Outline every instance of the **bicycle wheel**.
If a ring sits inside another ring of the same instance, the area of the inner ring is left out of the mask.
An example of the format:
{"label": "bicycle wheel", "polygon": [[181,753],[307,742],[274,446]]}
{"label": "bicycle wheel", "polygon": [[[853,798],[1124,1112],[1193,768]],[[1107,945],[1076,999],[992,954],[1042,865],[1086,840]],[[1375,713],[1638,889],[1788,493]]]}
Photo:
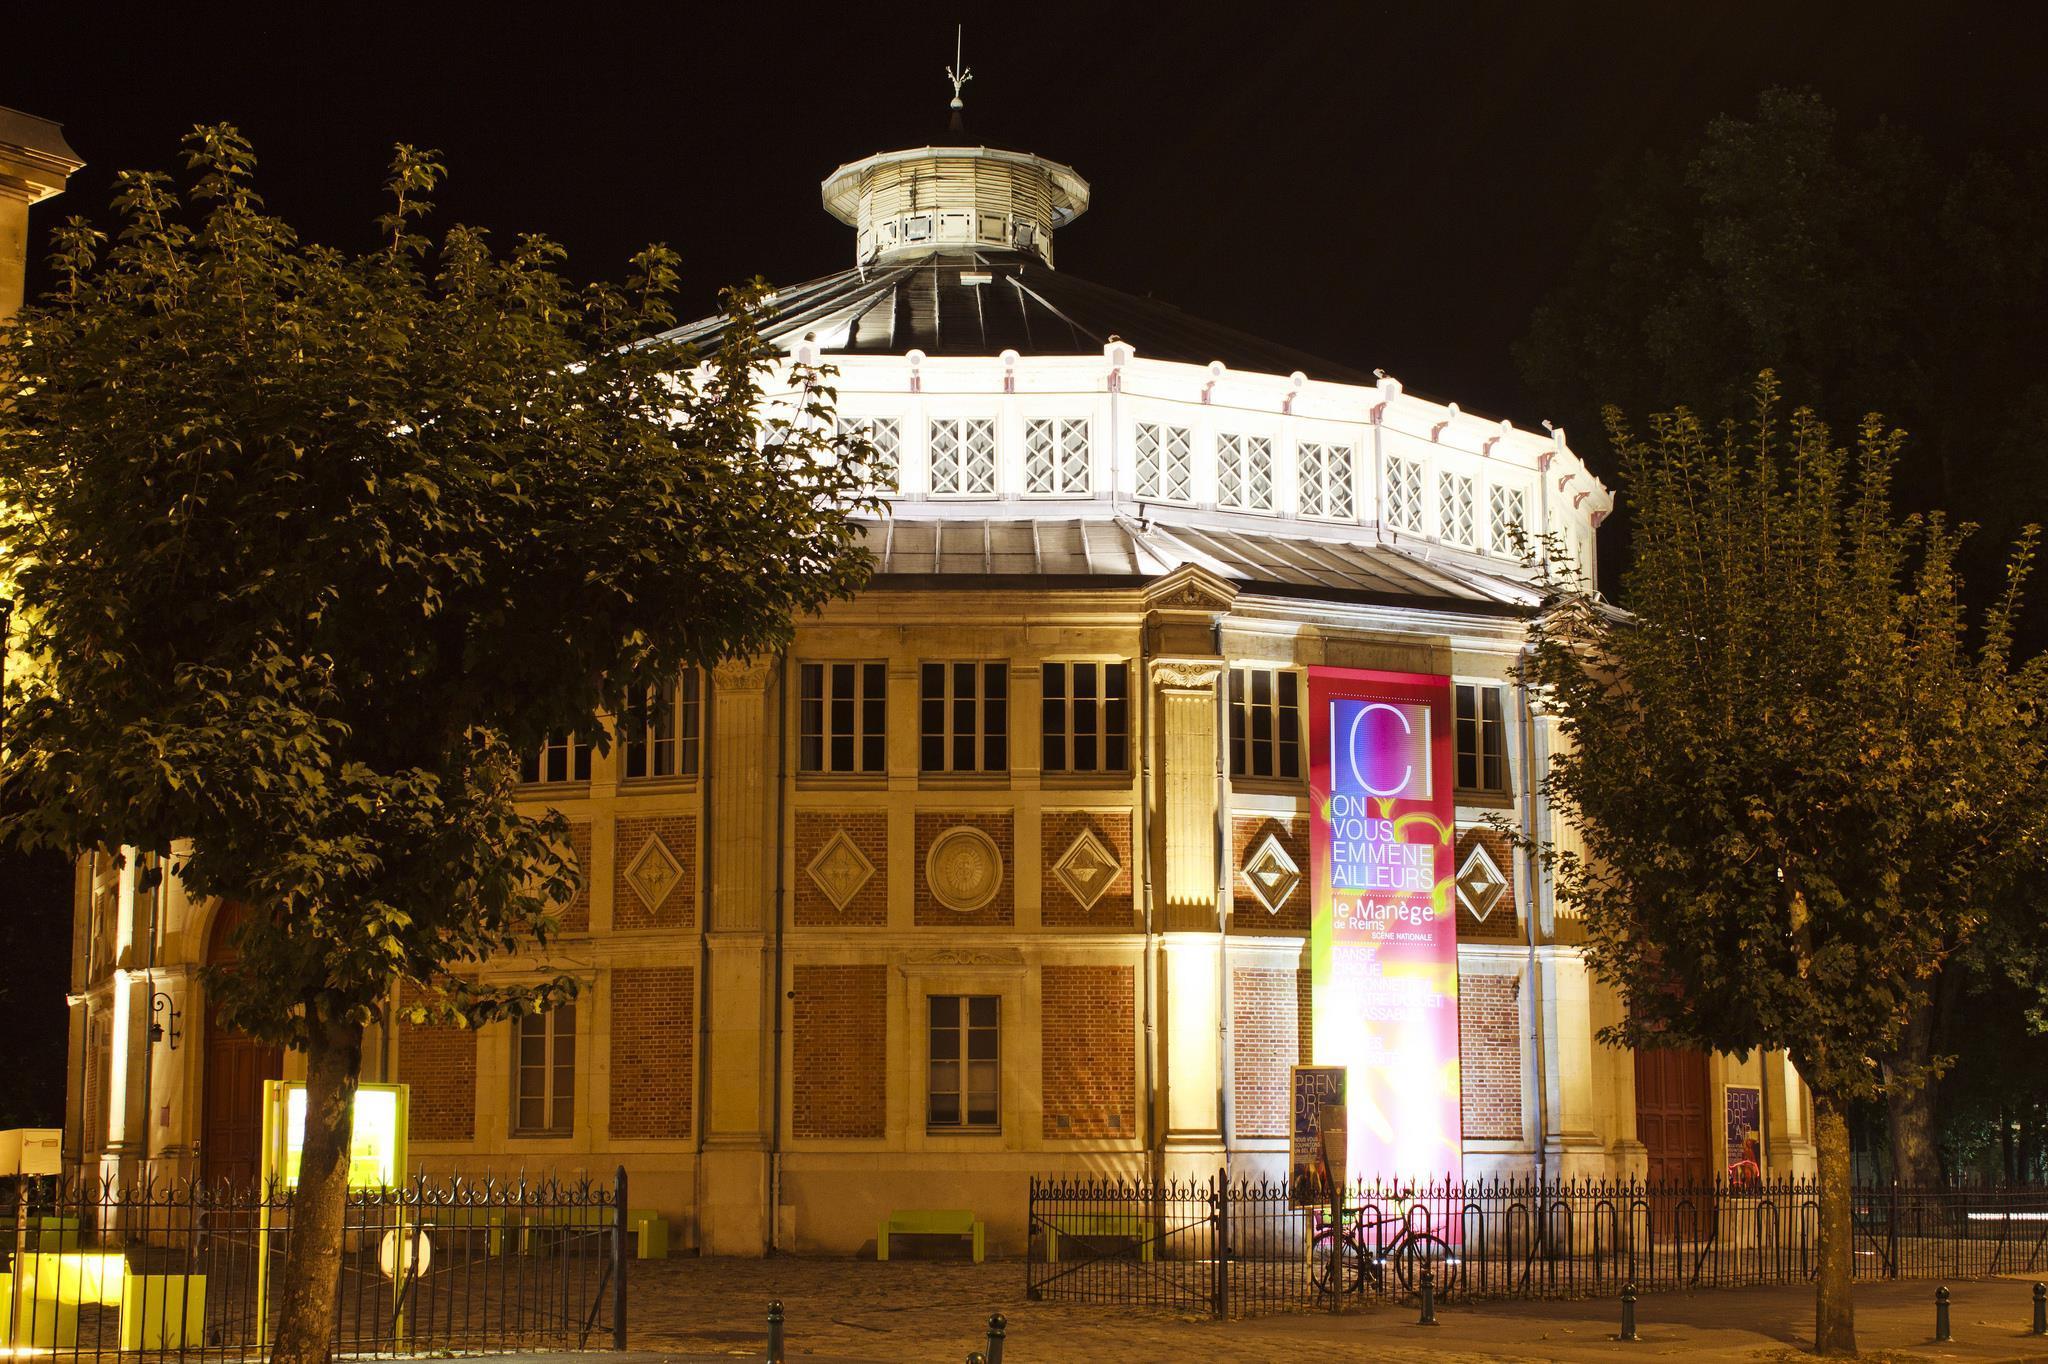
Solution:
{"label": "bicycle wheel", "polygon": [[1341,1239],[1341,1256],[1332,1252],[1338,1233],[1326,1226],[1316,1234],[1311,1250],[1310,1277],[1313,1288],[1319,1296],[1331,1295],[1335,1285],[1341,1283],[1343,1292],[1355,1293],[1361,1290],[1366,1270],[1363,1257],[1356,1241],[1347,1235]]}
{"label": "bicycle wheel", "polygon": [[1432,1273],[1435,1295],[1439,1301],[1449,1298],[1456,1290],[1462,1265],[1450,1246],[1438,1236],[1425,1233],[1409,1237],[1399,1252],[1396,1262],[1397,1271],[1404,1294],[1419,1294],[1422,1270],[1426,1265]]}

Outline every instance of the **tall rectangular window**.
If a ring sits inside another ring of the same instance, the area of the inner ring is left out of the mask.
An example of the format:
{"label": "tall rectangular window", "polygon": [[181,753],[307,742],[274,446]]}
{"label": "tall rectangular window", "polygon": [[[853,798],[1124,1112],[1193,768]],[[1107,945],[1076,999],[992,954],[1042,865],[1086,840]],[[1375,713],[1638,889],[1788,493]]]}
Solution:
{"label": "tall rectangular window", "polygon": [[928,662],[921,665],[921,769],[929,773],[999,773],[1007,770],[1007,664],[1003,662]]}
{"label": "tall rectangular window", "polygon": [[1307,516],[1349,520],[1355,515],[1353,450],[1350,446],[1316,442],[1301,442],[1298,447],[1298,488],[1300,511]]}
{"label": "tall rectangular window", "polygon": [[569,1136],[574,1128],[575,1058],[575,1004],[562,1004],[547,1013],[522,1016],[515,1025],[514,1134],[530,1136]]}
{"label": "tall rectangular window", "polygon": [[1224,434],[1217,437],[1218,489],[1218,505],[1230,509],[1270,512],[1273,508],[1272,443],[1265,437]]}
{"label": "tall rectangular window", "polygon": [[799,770],[808,773],[878,773],[886,770],[886,666],[878,662],[838,662],[800,664],[799,715]]}
{"label": "tall rectangular window", "polygon": [[979,995],[936,995],[928,997],[929,1025],[928,1125],[933,1129],[999,1129],[999,997]]}
{"label": "tall rectangular window", "polygon": [[993,418],[933,418],[928,427],[928,447],[931,493],[942,496],[986,496],[995,493],[995,424]]}
{"label": "tall rectangular window", "polygon": [[531,750],[522,756],[521,781],[530,784],[549,783],[588,782],[591,776],[591,745],[566,734],[550,736],[538,750]]}
{"label": "tall rectangular window", "polygon": [[1423,466],[1421,462],[1390,455],[1386,461],[1386,521],[1392,529],[1414,533],[1422,533],[1424,516],[1424,489]]}
{"label": "tall rectangular window", "polygon": [[1500,794],[1509,792],[1509,775],[1504,717],[1504,687],[1497,685],[1455,684],[1455,741],[1456,785],[1462,789]]}
{"label": "tall rectangular window", "polygon": [[1509,556],[1521,554],[1525,548],[1526,533],[1525,516],[1526,495],[1523,489],[1493,485],[1489,493],[1489,550],[1496,555]]}
{"label": "tall rectangular window", "polygon": [[1063,419],[1030,419],[1025,422],[1025,490],[1027,494],[1044,496],[1059,495],[1086,496],[1090,490],[1090,461],[1089,424],[1086,418]]}
{"label": "tall rectangular window", "polygon": [[621,720],[625,778],[632,779],[690,776],[698,774],[701,724],[701,674],[694,668],[686,670],[677,680],[649,690],[630,706]]}
{"label": "tall rectangular window", "polygon": [[1043,769],[1048,772],[1125,772],[1129,766],[1129,716],[1128,665],[1122,662],[1044,663],[1042,671]]}
{"label": "tall rectangular window", "polygon": [[1299,674],[1294,671],[1238,666],[1230,670],[1230,719],[1231,775],[1236,778],[1270,778],[1297,780],[1301,775],[1301,743]]}
{"label": "tall rectangular window", "polygon": [[878,492],[893,496],[901,491],[900,478],[902,420],[892,417],[855,417],[842,415],[837,418],[840,434],[857,431],[867,436],[874,448],[875,457],[871,471],[873,485]]}
{"label": "tall rectangular window", "polygon": [[1439,503],[1441,522],[1440,533],[1443,540],[1466,547],[1476,547],[1473,479],[1443,471],[1439,477]]}
{"label": "tall rectangular window", "polygon": [[1192,433],[1185,428],[1141,422],[1136,429],[1136,448],[1139,498],[1184,502],[1193,501]]}

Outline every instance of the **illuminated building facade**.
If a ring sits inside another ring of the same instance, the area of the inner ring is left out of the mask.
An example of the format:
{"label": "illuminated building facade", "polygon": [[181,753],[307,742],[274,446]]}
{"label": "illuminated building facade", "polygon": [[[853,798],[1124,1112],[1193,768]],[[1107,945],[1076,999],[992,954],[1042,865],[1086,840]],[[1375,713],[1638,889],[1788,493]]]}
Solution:
{"label": "illuminated building facade", "polygon": [[[1782,1057],[1635,1056],[1596,1042],[1619,1006],[1586,972],[1579,925],[1557,908],[1550,883],[1489,820],[1547,839],[1557,831],[1533,792],[1555,734],[1513,683],[1540,542],[1588,571],[1611,497],[1556,431],[1530,432],[1054,270],[1054,235],[1087,209],[1090,188],[1073,170],[1035,156],[972,146],[880,154],[832,173],[823,203],[856,233],[855,267],[778,293],[769,337],[794,360],[836,366],[841,420],[864,425],[891,463],[888,512],[869,528],[879,572],[863,594],[802,623],[789,651],[684,678],[620,721],[609,755],[567,738],[530,757],[527,796],[566,815],[589,880],[553,958],[586,982],[573,1009],[475,1032],[398,1026],[374,1040],[369,1077],[410,1083],[413,1157],[435,1171],[631,1170],[635,1201],[673,1218],[680,1244],[715,1253],[859,1249],[893,1208],[973,1208],[1000,1251],[1022,1243],[1027,1176],[1281,1171],[1287,1155],[1289,1077],[1358,1002],[1317,977],[1318,867],[1311,778],[1330,762],[1310,700],[1338,687],[1362,735],[1379,675],[1399,674],[1443,779],[1427,791],[1442,843],[1428,862],[1446,968],[1430,987],[1449,1053],[1426,1058],[1449,1089],[1450,1174],[1714,1177],[1744,1156],[1722,1117],[1749,1104],[1771,1170],[1810,1170],[1805,1093]],[[194,969],[222,952],[224,913],[167,891],[137,904],[132,878],[102,860],[79,873],[77,1010],[87,1047],[71,1149],[88,1162],[246,1175],[253,1155],[254,1087],[284,1061],[213,1024]],[[183,1021],[182,1046],[148,1039],[149,1000],[160,992]],[[1376,838],[1378,787],[1353,756],[1361,840]],[[1341,866],[1384,862],[1386,852],[1354,841]],[[679,341],[715,341],[716,318],[676,332]],[[538,975],[540,963],[504,961],[496,976]]]}

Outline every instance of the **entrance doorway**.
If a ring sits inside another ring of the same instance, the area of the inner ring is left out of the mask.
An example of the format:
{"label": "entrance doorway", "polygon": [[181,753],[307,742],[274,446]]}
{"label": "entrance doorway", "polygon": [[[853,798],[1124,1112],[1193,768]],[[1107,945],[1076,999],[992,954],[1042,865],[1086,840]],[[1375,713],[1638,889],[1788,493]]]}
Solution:
{"label": "entrance doorway", "polygon": [[1703,1051],[1670,1049],[1666,1050],[1637,1050],[1634,1054],[1637,1135],[1647,1150],[1647,1181],[1652,1184],[1702,1184],[1711,1181],[1713,1170],[1708,1095],[1708,1058]]}
{"label": "entrance doorway", "polygon": [[[253,1188],[261,1174],[262,1098],[264,1081],[282,1078],[282,1051],[222,1024],[218,1006],[209,999],[205,1025],[200,1158],[203,1178],[210,1184]],[[232,963],[237,957],[229,935],[247,916],[247,908],[231,900],[221,905],[208,939],[207,964],[217,966]]]}

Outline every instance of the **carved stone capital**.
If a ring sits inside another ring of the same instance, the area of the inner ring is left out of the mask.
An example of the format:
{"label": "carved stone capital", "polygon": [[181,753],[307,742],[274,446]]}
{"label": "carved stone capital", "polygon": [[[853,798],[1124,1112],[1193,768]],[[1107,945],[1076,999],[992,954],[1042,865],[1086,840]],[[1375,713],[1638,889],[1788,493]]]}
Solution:
{"label": "carved stone capital", "polygon": [[744,691],[759,692],[765,690],[774,675],[777,661],[773,655],[762,655],[749,658],[726,660],[715,666],[713,674],[717,687],[723,691]]}
{"label": "carved stone capital", "polygon": [[1151,662],[1151,679],[1155,687],[1164,692],[1211,692],[1225,667],[1221,658],[1154,658]]}

